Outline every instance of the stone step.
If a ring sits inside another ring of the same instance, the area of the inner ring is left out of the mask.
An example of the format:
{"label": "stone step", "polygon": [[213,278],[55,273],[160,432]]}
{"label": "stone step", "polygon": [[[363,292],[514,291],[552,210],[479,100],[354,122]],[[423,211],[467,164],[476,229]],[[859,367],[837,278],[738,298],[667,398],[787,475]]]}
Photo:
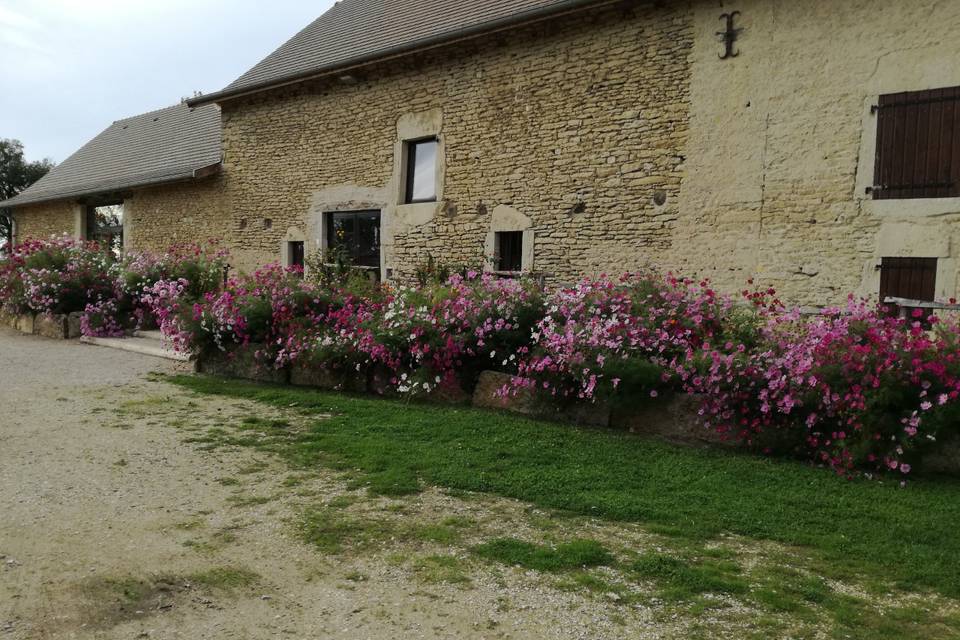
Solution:
{"label": "stone step", "polygon": [[141,337],[153,340],[162,341],[163,337],[161,331],[157,330],[140,330],[135,333],[135,337]]}
{"label": "stone step", "polygon": [[188,354],[179,353],[165,347],[159,338],[145,337],[141,335],[127,338],[113,338],[81,337],[81,343],[111,348],[182,362],[188,362],[192,357]]}

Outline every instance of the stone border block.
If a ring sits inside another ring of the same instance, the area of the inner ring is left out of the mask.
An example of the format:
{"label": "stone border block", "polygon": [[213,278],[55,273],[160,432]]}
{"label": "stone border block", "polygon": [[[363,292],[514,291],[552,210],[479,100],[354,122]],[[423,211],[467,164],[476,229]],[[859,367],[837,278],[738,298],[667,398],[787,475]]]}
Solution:
{"label": "stone border block", "polygon": [[500,390],[511,381],[512,375],[491,371],[485,371],[480,374],[472,399],[473,406],[484,408],[503,410],[539,418],[573,423],[586,426],[607,427],[610,423],[610,408],[603,402],[587,403],[574,403],[567,406],[560,405],[552,395],[529,389],[521,389],[514,395],[503,397],[499,395]]}
{"label": "stone border block", "polygon": [[288,369],[277,369],[262,365],[256,361],[253,354],[257,350],[252,346],[247,349],[225,353],[220,351],[210,354],[204,354],[198,358],[197,367],[198,372],[207,374],[274,384],[287,384],[290,378]]}
{"label": "stone border block", "polygon": [[33,322],[33,333],[39,336],[54,339],[62,340],[68,338],[68,320],[66,315],[53,315],[41,314],[34,317]]}

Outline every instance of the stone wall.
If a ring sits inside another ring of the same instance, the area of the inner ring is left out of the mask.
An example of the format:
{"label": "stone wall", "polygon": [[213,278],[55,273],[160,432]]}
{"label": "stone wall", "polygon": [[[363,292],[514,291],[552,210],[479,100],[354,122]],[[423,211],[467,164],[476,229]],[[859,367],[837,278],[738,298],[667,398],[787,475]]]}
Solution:
{"label": "stone wall", "polygon": [[232,233],[223,176],[218,176],[197,181],[164,185],[138,190],[124,201],[125,227],[125,241],[127,250],[161,252],[176,244],[215,242],[226,245],[225,238]]}
{"label": "stone wall", "polygon": [[57,201],[19,207],[15,210],[16,230],[15,243],[31,239],[46,239],[53,235],[61,235],[66,234],[75,237],[77,230],[77,205],[69,201]]}
{"label": "stone wall", "polygon": [[[303,84],[223,105],[226,183],[233,207],[236,251],[248,265],[278,259],[283,238],[304,235],[313,250],[320,246],[324,210],[374,208],[383,210],[384,267],[403,280],[429,255],[447,262],[482,262],[495,208],[508,206],[529,221],[533,248],[532,269],[568,281],[585,272],[619,271],[654,262],[671,246],[684,167],[682,153],[687,138],[689,57],[693,22],[685,8],[616,8],[586,13],[492,36],[356,74],[350,83],[337,80]],[[437,205],[401,205],[399,155],[405,130],[439,134],[442,147],[442,195]]]}
{"label": "stone wall", "polygon": [[[695,34],[691,68],[691,115],[686,172],[672,247],[665,265],[714,278],[721,289],[737,291],[748,278],[777,287],[791,302],[812,305],[841,302],[849,292],[876,296],[879,288],[878,264],[881,257],[939,257],[937,288],[941,298],[957,296],[956,249],[960,234],[960,199],[873,201],[864,190],[873,183],[875,117],[869,110],[880,94],[960,85],[960,41],[954,36],[960,27],[960,4],[923,0],[836,1],[740,0],[733,2],[699,2],[694,6]],[[719,14],[739,9],[738,26],[743,27],[736,58],[719,60],[722,47],[714,33],[724,27]]]}
{"label": "stone wall", "polygon": [[[162,252],[174,244],[216,242],[226,245],[225,239],[231,231],[227,197],[224,190],[224,180],[222,175],[197,181],[169,184],[135,190],[124,197],[124,229],[126,250]],[[79,239],[86,232],[81,222],[85,207],[73,200],[61,200],[48,203],[18,207],[15,212],[17,223],[17,241],[66,234]]]}
{"label": "stone wall", "polygon": [[[878,261],[888,257],[938,257],[937,294],[943,299],[957,296],[960,199],[873,201],[864,191],[872,182],[876,118],[869,110],[880,94],[960,85],[959,3],[877,1],[700,0],[647,5],[628,1],[354,71],[344,77],[298,84],[223,104],[225,174],[205,183],[160,187],[135,194],[128,205],[131,247],[161,249],[174,241],[226,237],[236,266],[247,270],[282,257],[288,240],[306,241],[309,252],[322,247],[325,211],[381,209],[384,273],[404,280],[429,256],[447,263],[480,263],[491,256],[493,231],[523,231],[525,266],[557,283],[600,272],[620,272],[650,265],[713,278],[721,290],[738,291],[748,279],[776,287],[787,301],[813,306],[841,302],[849,292],[875,296],[879,285]],[[440,199],[436,204],[402,205],[402,140],[433,134],[440,138]],[[74,229],[68,205],[22,208],[19,237]],[[720,60],[721,13],[739,10],[739,57]]]}
{"label": "stone wall", "polygon": [[[960,85],[960,41],[950,35],[960,27],[960,4],[921,0],[916,3],[761,0],[701,1],[627,10],[601,10],[514,31],[356,74],[353,83],[313,82],[224,105],[226,155],[235,226],[246,225],[236,244],[250,264],[279,258],[283,237],[304,238],[316,249],[321,244],[324,210],[376,207],[384,212],[384,268],[403,278],[428,255],[447,262],[478,262],[489,255],[493,211],[508,208],[530,236],[533,269],[561,282],[604,271],[618,272],[650,264],[713,278],[722,290],[739,291],[748,279],[777,288],[788,301],[808,305],[839,303],[850,293],[877,295],[879,261],[886,256],[938,257],[937,296],[957,297],[960,199],[873,202],[863,190],[872,183],[874,117],[868,110],[879,94]],[[398,144],[406,120],[418,117],[433,124],[442,142],[442,201],[432,208],[400,206]],[[721,61],[720,14],[740,10],[739,57]]]}

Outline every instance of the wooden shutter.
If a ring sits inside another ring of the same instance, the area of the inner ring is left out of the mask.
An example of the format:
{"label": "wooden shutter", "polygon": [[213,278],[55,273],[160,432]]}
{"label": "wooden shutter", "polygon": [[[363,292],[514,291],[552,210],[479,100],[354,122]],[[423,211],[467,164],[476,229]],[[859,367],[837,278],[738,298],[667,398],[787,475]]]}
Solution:
{"label": "wooden shutter", "polygon": [[960,87],[947,88],[883,95],[874,109],[877,114],[877,140],[874,185],[871,193],[875,199],[960,197]]}
{"label": "wooden shutter", "polygon": [[[882,305],[889,296],[913,300],[930,301],[935,300],[935,293],[937,262],[937,258],[883,258],[881,265],[880,300]],[[889,305],[891,314],[898,315],[901,309],[896,305]]]}

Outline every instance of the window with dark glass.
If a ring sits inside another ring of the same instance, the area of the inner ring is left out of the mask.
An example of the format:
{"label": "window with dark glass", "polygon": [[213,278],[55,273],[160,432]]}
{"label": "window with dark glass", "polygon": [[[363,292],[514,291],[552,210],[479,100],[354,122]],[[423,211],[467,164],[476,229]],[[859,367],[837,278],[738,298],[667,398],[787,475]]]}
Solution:
{"label": "window with dark glass", "polygon": [[326,214],[327,262],[342,261],[359,267],[380,268],[380,211],[359,211],[357,212],[330,212]]}
{"label": "window with dark glass", "polygon": [[877,116],[877,132],[874,183],[870,190],[874,199],[942,198],[960,196],[960,87],[947,88],[882,95],[872,110]]}
{"label": "window with dark glass", "polygon": [[0,258],[10,252],[14,244],[14,221],[12,216],[0,213],[0,216],[4,216],[4,236],[0,245]]}
{"label": "window with dark glass", "polygon": [[406,172],[405,203],[434,202],[437,198],[437,181],[436,177],[438,142],[436,138],[406,142]]}
{"label": "window with dark glass", "polygon": [[523,235],[523,231],[512,231],[510,232],[498,232],[495,234],[496,244],[496,271],[503,272],[519,272],[522,268],[522,255]]}
{"label": "window with dark glass", "polygon": [[305,243],[302,241],[292,241],[288,243],[289,266],[297,266],[303,268],[305,265]]}
{"label": "window with dark glass", "polygon": [[104,250],[118,258],[122,256],[123,250],[123,204],[112,204],[111,205],[93,206],[88,207],[86,218],[86,240],[96,242]]}

